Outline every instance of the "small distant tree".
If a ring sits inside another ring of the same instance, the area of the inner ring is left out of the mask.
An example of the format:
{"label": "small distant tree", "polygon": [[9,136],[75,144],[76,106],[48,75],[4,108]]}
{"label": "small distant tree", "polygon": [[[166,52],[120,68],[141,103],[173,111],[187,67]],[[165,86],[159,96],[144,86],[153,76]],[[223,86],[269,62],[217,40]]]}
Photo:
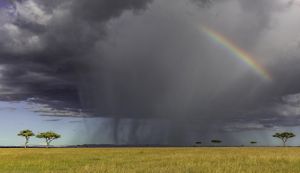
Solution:
{"label": "small distant tree", "polygon": [[29,142],[30,137],[35,136],[35,135],[31,130],[27,129],[25,130],[20,131],[20,132],[16,135],[21,136],[25,138],[25,141],[24,148],[27,148],[27,146]]}
{"label": "small distant tree", "polygon": [[54,132],[50,131],[47,132],[43,132],[36,135],[37,138],[44,138],[46,143],[46,147],[49,148],[50,144],[52,141],[61,137],[62,136]]}
{"label": "small distant tree", "polygon": [[258,143],[255,141],[250,141],[250,144],[254,144],[253,145]]}
{"label": "small distant tree", "polygon": [[218,144],[223,143],[221,142],[223,141],[219,140],[213,139],[215,140],[211,140],[211,143]]}
{"label": "small distant tree", "polygon": [[286,146],[286,143],[289,138],[292,138],[296,136],[294,133],[290,132],[284,132],[280,133],[276,133],[272,136],[278,138],[283,142],[283,146]]}

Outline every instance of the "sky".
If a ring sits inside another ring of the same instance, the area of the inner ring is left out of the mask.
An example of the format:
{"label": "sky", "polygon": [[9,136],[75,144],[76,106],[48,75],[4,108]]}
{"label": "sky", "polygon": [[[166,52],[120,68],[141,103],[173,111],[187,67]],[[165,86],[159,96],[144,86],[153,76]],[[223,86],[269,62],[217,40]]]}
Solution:
{"label": "sky", "polygon": [[[212,139],[221,139],[225,145],[248,145],[250,141],[257,141],[261,145],[277,145],[281,142],[271,137],[276,132],[287,131],[300,132],[300,83],[298,79],[300,58],[300,0],[117,0],[0,0],[0,114],[1,118],[0,135],[0,145],[22,145],[23,139],[15,135],[21,130],[29,128],[36,133],[49,130],[57,131],[63,137],[55,141],[55,145],[63,145],[95,143],[100,144],[150,144],[193,145],[197,140],[207,144]],[[289,145],[300,145],[300,138],[296,137],[290,141]],[[38,145],[44,141],[33,139],[31,144]]]}

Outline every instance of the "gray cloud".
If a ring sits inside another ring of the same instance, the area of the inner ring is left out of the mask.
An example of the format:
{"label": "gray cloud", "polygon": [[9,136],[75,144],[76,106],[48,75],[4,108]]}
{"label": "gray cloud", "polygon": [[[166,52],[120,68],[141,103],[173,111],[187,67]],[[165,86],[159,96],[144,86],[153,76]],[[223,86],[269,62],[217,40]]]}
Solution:
{"label": "gray cloud", "polygon": [[[78,1],[41,1],[28,0],[26,1],[15,1],[12,5],[15,10],[15,14],[11,15],[9,21],[4,19],[8,17],[1,16],[2,24],[0,31],[2,36],[0,42],[1,64],[3,64],[1,80],[3,87],[4,93],[1,97],[5,100],[15,100],[33,98],[47,100],[61,101],[70,106],[79,107],[79,98],[77,92],[77,84],[79,76],[82,75],[88,71],[88,65],[83,61],[87,61],[87,57],[85,56],[96,41],[105,36],[105,23],[111,19],[120,16],[124,10],[138,10],[146,7],[147,1],[96,1],[90,1],[86,2]],[[93,13],[98,15],[91,16]],[[98,14],[100,8],[101,13]]]}
{"label": "gray cloud", "polygon": [[69,121],[69,123],[84,123],[84,121],[79,121],[73,120],[75,121]]}
{"label": "gray cloud", "polygon": [[61,119],[46,119],[48,120],[43,120],[49,122],[55,122],[63,120]]}
{"label": "gray cloud", "polygon": [[[25,0],[12,3],[13,12],[0,12],[7,14],[0,17],[0,63],[1,99],[5,101],[24,100],[34,105],[33,111],[43,116],[58,117],[107,117],[111,119],[107,124],[107,132],[116,143],[168,143],[185,144],[198,137],[207,138],[228,129],[233,130],[270,128],[280,125],[296,125],[299,121],[286,120],[284,116],[274,110],[287,111],[290,116],[298,109],[298,105],[291,105],[289,101],[282,103],[282,99],[291,99],[288,95],[300,93],[300,84],[297,80],[299,59],[298,46],[300,35],[293,28],[299,27],[286,22],[286,17],[295,22],[297,15],[292,12],[300,9],[292,1],[256,0],[252,1],[238,0],[217,1],[212,0],[160,1],[141,0],[121,1],[116,0],[86,1],[77,0],[47,1]],[[240,62],[228,51],[210,40],[199,28],[204,25],[223,34],[265,66],[272,75],[273,80],[269,82],[264,81],[248,66]],[[298,40],[292,41],[288,38],[298,36]],[[281,25],[288,25],[286,29],[282,30]],[[283,49],[278,41],[282,41]],[[290,30],[286,35],[285,30]]]}

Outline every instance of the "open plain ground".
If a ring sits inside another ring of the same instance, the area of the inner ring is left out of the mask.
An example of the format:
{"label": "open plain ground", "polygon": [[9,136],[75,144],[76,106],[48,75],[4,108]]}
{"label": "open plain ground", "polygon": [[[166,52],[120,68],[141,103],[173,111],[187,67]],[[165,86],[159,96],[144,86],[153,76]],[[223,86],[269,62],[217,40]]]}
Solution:
{"label": "open plain ground", "polygon": [[211,148],[201,147],[189,148],[53,148],[47,149],[35,148],[21,149],[23,148],[9,149],[0,149],[0,173],[7,173],[72,173],[300,173],[300,148],[288,147],[261,148],[257,147],[249,148],[243,147],[239,148],[232,147],[228,148],[216,147]]}

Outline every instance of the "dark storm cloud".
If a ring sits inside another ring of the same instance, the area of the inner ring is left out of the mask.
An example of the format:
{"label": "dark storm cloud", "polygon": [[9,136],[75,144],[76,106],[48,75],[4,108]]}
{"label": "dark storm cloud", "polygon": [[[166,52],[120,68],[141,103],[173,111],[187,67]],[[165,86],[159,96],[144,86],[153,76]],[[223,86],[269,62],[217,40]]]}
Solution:
{"label": "dark storm cloud", "polygon": [[[268,129],[278,127],[288,127],[299,126],[300,122],[300,103],[299,105],[300,82],[298,82],[298,77],[300,73],[298,66],[300,62],[299,58],[285,59],[279,60],[277,65],[272,68],[272,73],[274,77],[273,81],[271,85],[266,87],[259,92],[256,96],[252,96],[252,102],[255,104],[247,104],[247,106],[243,111],[238,114],[233,114],[231,121],[235,122],[229,126],[229,129],[237,131],[242,130]],[[238,104],[234,103],[235,107]],[[246,125],[250,122],[249,126]]]}
{"label": "dark storm cloud", "polygon": [[[16,7],[16,14],[11,16],[11,22],[5,22],[1,23],[2,27],[0,31],[2,36],[0,42],[0,52],[1,56],[0,63],[2,64],[1,73],[2,73],[1,82],[3,94],[1,96],[3,100],[25,100],[29,98],[34,98],[38,103],[42,100],[57,108],[70,107],[78,108],[80,106],[77,86],[78,76],[83,75],[90,69],[84,61],[88,61],[85,56],[96,41],[105,36],[105,23],[111,19],[120,16],[124,11],[129,10],[137,11],[145,8],[149,0],[111,1],[71,1],[29,1],[15,1],[11,4]],[[60,104],[52,104],[56,101],[61,102]]]}
{"label": "dark storm cloud", "polygon": [[[261,40],[274,26],[274,15],[282,12],[293,5],[289,2],[283,3],[271,0],[229,0],[225,1],[211,0],[174,1],[128,0],[61,0],[49,1],[26,0],[13,2],[17,12],[0,18],[0,43],[1,99],[7,101],[26,101],[36,106],[30,109],[41,116],[56,117],[110,117],[108,132],[115,142],[150,143],[184,143],[193,137],[191,133],[197,133],[206,138],[227,128],[231,131],[269,128],[279,126],[282,121],[284,125],[296,125],[299,121],[286,120],[282,113],[275,111],[282,105],[291,112],[295,110],[280,100],[288,95],[300,93],[300,84],[297,80],[299,59],[299,54],[295,53],[292,58],[283,60],[279,54],[274,53],[271,60],[267,59],[264,64],[273,76],[272,82],[265,82],[250,69],[235,62],[228,53],[211,43],[204,34],[199,31],[201,25],[206,24],[230,38],[237,44],[251,53],[261,44]],[[272,43],[262,46],[273,48]]]}

